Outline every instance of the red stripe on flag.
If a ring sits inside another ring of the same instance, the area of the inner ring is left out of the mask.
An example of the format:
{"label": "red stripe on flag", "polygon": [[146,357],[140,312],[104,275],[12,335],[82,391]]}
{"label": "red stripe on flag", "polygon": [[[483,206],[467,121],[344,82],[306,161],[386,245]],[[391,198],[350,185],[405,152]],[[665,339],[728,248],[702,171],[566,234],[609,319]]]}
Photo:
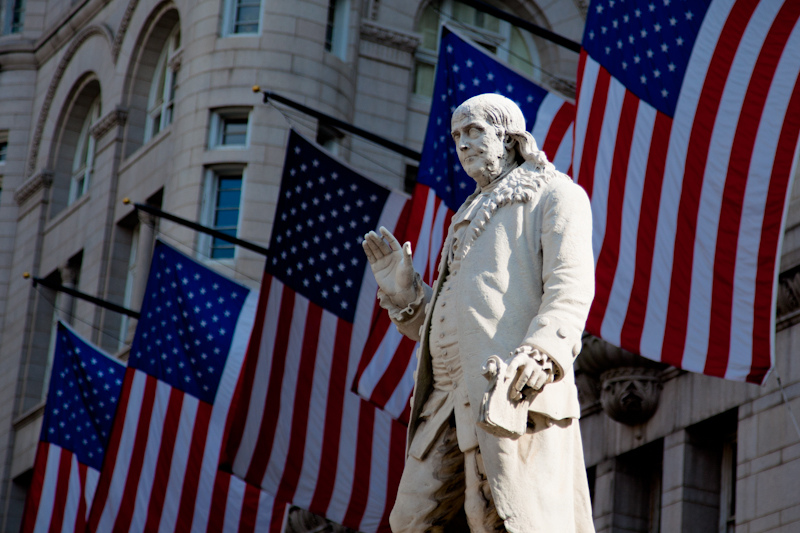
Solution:
{"label": "red stripe on flag", "polygon": [[596,268],[596,291],[586,327],[590,331],[600,333],[614,280],[619,258],[623,208],[631,144],[636,123],[638,100],[634,94],[626,90],[623,101],[617,134],[608,189],[606,228],[603,244],[598,257]]}
{"label": "red stripe on flag", "polygon": [[758,258],[754,312],[753,343],[753,359],[750,373],[746,378],[748,382],[761,384],[771,366],[772,339],[773,329],[771,321],[774,311],[773,293],[776,261],[775,253],[781,236],[782,222],[788,182],[791,178],[793,162],[800,132],[800,79],[798,79],[792,92],[777,146],[765,208]]}
{"label": "red stripe on flag", "polygon": [[587,128],[583,152],[579,171],[578,182],[591,198],[593,190],[595,169],[602,126],[611,77],[605,67],[599,66],[594,94],[591,100],[591,108],[587,123]]}
{"label": "red stripe on flag", "polygon": [[575,109],[573,105],[565,103],[559,109],[553,119],[541,148],[547,156],[551,162],[555,157],[564,139],[566,133],[575,120]]}
{"label": "red stripe on flag", "polygon": [[343,320],[338,320],[331,366],[326,407],[325,422],[320,459],[321,466],[312,500],[308,509],[315,513],[325,514],[331,499],[338,469],[338,462],[341,434],[344,400],[346,392],[346,371],[349,358],[350,344],[353,325]]}
{"label": "red stripe on flag", "polygon": [[189,455],[187,461],[182,488],[176,530],[190,531],[194,516],[196,500],[202,468],[202,462],[208,435],[208,431],[212,410],[212,406],[202,401],[198,401],[192,437],[189,446]]}
{"label": "red stripe on flag", "polygon": [[734,278],[744,196],[758,130],[769,90],[783,50],[800,13],[800,2],[788,2],[783,5],[775,19],[765,39],[753,71],[742,106],[740,117],[731,148],[731,154],[719,218],[720,223],[714,260],[714,277],[711,302],[710,331],[714,331],[714,342],[709,343],[704,373],[712,376],[724,377],[727,369],[730,350]]}
{"label": "red stripe on flag", "polygon": [[[278,323],[266,400],[264,412],[254,453],[246,475],[245,480],[260,486],[264,477],[270,457],[270,453],[256,453],[260,450],[271,450],[280,413],[282,380],[284,376],[286,357],[289,341],[290,326],[292,321],[295,298],[295,292],[287,288],[283,292],[282,296]],[[261,307],[267,307],[265,301]]]}
{"label": "red stripe on flag", "polygon": [[231,466],[241,444],[245,424],[239,423],[233,424],[237,414],[237,410],[246,411],[250,403],[259,358],[258,355],[263,334],[268,301],[272,283],[272,276],[265,273],[262,280],[258,301],[265,303],[257,306],[253,327],[246,351],[239,380],[231,401],[231,409],[227,420],[222,447],[222,455],[220,462],[221,466]]}
{"label": "red stripe on flag", "polygon": [[[644,179],[637,235],[634,276],[625,320],[622,326],[620,336],[621,347],[639,354],[649,292],[650,277],[654,253],[659,207],[661,200],[662,187],[672,121],[670,117],[657,111],[655,116],[652,139],[662,139],[657,142],[651,142]],[[592,333],[600,334],[599,330]]]}
{"label": "red stripe on flag", "polygon": [[67,496],[69,487],[72,453],[64,449],[60,449],[59,459],[58,473],[56,481],[56,487],[51,518],[48,530],[52,533],[57,533],[62,530]]}
{"label": "red stripe on flag", "polygon": [[112,430],[103,464],[103,470],[109,475],[101,475],[99,481],[91,509],[88,530],[96,531],[105,506],[113,475],[122,435],[124,428],[124,416],[127,411],[134,374],[133,370],[128,369],[125,374],[122,390],[117,410],[118,421],[112,425]]}
{"label": "red stripe on flag", "polygon": [[379,406],[385,405],[399,384],[405,378],[405,371],[413,354],[416,342],[405,336],[403,336],[397,349],[390,363],[378,382],[370,399],[371,402]]}
{"label": "red stripe on flag", "polygon": [[288,453],[276,497],[280,501],[292,501],[302,469],[308,424],[308,414],[310,409],[314,371],[316,360],[322,314],[322,308],[309,302],[300,357],[292,420],[291,425]]}
{"label": "red stripe on flag", "polygon": [[[146,375],[141,410],[129,467],[120,508],[114,526],[114,531],[125,531],[130,528],[135,500],[141,474],[145,452],[147,447],[148,433],[155,398],[157,379],[151,376]],[[131,374],[138,371],[129,368],[127,372]]]}
{"label": "red stripe on flag", "polygon": [[343,520],[343,524],[360,524],[365,510],[370,488],[369,484],[372,459],[372,443],[374,428],[375,409],[365,401],[360,401],[360,408],[356,452],[356,462],[354,470],[354,481],[350,497],[350,501]]}
{"label": "red stripe on flag", "polygon": [[30,486],[28,490],[20,533],[31,533],[36,525],[37,513],[42,494],[46,471],[47,460],[51,444],[41,441],[38,444],[32,477]]}
{"label": "red stripe on flag", "polygon": [[86,495],[85,493],[88,473],[88,466],[77,461],[81,489],[80,494],[80,498],[78,506],[78,510],[76,518],[74,531],[82,531],[85,527],[87,510]]}
{"label": "red stripe on flag", "polygon": [[672,272],[667,313],[662,348],[662,361],[675,366],[681,366],[685,346],[697,222],[700,199],[713,129],[708,126],[715,123],[723,90],[742,36],[758,2],[754,0],[749,0],[735,3],[724,26],[711,59],[706,80],[701,91],[687,149],[686,162],[677,219]]}
{"label": "red stripe on flag", "polygon": [[255,532],[255,529],[258,516],[258,511],[261,493],[260,489],[246,482],[243,498],[242,507],[240,518],[238,533],[248,533]]}
{"label": "red stripe on flag", "polygon": [[[579,61],[577,70],[576,89],[575,95],[580,95],[581,86],[587,58],[588,54],[585,50],[581,49],[579,56]],[[573,139],[574,137],[574,131],[573,133]]]}
{"label": "red stripe on flag", "polygon": [[393,421],[391,429],[387,485],[386,505],[383,516],[380,523],[381,524],[380,531],[390,531],[389,526],[389,517],[395,501],[400,480],[404,466],[405,450],[405,446],[407,434],[407,428],[403,425]]}
{"label": "red stripe on flag", "polygon": [[171,389],[164,424],[153,480],[153,485],[149,503],[145,531],[156,531],[159,525],[164,505],[164,497],[169,479],[169,475],[182,407],[184,394],[176,389]]}
{"label": "red stripe on flag", "polygon": [[215,478],[214,487],[212,499],[211,512],[209,512],[208,524],[206,529],[207,533],[214,533],[224,531],[224,516],[227,503],[227,496],[230,484],[231,476],[224,472],[219,471]]}

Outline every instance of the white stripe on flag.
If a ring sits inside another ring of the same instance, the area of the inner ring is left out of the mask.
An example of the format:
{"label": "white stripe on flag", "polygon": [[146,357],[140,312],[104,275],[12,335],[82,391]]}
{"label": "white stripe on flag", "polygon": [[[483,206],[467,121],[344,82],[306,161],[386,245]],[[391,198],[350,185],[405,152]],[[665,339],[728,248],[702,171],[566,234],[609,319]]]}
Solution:
{"label": "white stripe on flag", "polygon": [[164,499],[159,531],[175,531],[177,522],[182,490],[189,457],[191,440],[197,415],[198,399],[185,394],[179,420],[175,445],[171,462],[170,471],[166,493],[173,496]]}
{"label": "white stripe on flag", "polygon": [[641,351],[651,357],[661,353],[670,292],[678,211],[685,168],[687,150],[701,91],[705,82],[707,71],[723,26],[727,18],[729,6],[725,6],[723,2],[713,2],[706,14],[689,62],[675,112],[675,119],[671,130],[659,210],[647,306],[641,342]]}
{"label": "white stripe on flag", "polygon": [[619,345],[622,327],[626,317],[636,266],[637,241],[643,189],[655,118],[655,110],[651,106],[640,104],[637,107],[636,121],[633,133],[625,189],[621,226],[619,257],[606,312],[603,321],[601,332],[602,337],[615,345]]}
{"label": "white stripe on flag", "polygon": [[[574,151],[573,158],[573,174],[578,176],[586,171],[581,172],[582,156],[583,147],[586,145],[586,139],[587,126],[592,105],[582,105],[577,107],[576,112],[575,125],[575,142],[574,146],[582,148]],[[581,82],[579,100],[583,102],[593,102],[597,79],[600,68],[599,64],[587,56],[585,63],[584,70],[581,78]],[[591,197],[593,191],[586,191]]]}

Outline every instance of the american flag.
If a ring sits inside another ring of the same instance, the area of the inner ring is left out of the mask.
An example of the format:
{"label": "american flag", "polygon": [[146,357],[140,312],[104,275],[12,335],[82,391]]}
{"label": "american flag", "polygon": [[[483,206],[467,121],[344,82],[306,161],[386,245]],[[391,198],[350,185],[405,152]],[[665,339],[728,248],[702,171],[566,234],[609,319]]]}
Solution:
{"label": "american flag", "polygon": [[89,531],[224,531],[252,530],[259,521],[268,522],[273,513],[273,498],[218,470],[223,435],[228,420],[231,400],[255,316],[256,295],[242,285],[220,275],[161,242],[157,242],[139,320],[122,386],[119,407],[89,518]]}
{"label": "american flag", "polygon": [[[409,221],[397,235],[399,240],[412,242],[414,266],[428,284],[432,284],[437,271],[439,255],[452,215],[475,189],[475,183],[461,168],[450,132],[451,113],[466,99],[484,93],[498,93],[507,96],[519,105],[539,146],[561,172],[569,169],[572,153],[573,124],[575,115],[574,105],[547,91],[485,51],[445,26],[442,30],[432,104]],[[357,374],[355,387],[359,394],[401,419],[407,419],[408,400],[413,386],[412,373],[416,366],[415,343],[401,335],[392,325],[386,313],[380,313],[372,332]]]}
{"label": "american flag", "polygon": [[95,491],[122,388],[125,366],[82,339],[67,326],[59,322],[56,331],[56,339],[51,376],[39,443],[21,531],[25,533],[34,532],[83,531]]}
{"label": "american flag", "polygon": [[349,390],[372,318],[377,287],[360,243],[365,233],[381,225],[394,229],[407,198],[371,182],[332,158],[294,132],[290,132],[283,177],[255,325],[236,398],[236,410],[241,414],[231,426],[226,459],[234,474],[276,496],[276,502],[288,502],[363,532],[388,531],[388,519],[404,461],[406,427]]}
{"label": "american flag", "polygon": [[774,289],[783,224],[800,128],[800,91],[797,86],[800,63],[800,3],[743,0],[628,2],[606,0],[590,5],[580,58],[574,165],[578,182],[591,195],[593,214],[597,291],[586,330],[626,349],[691,371],[761,384],[774,362]]}

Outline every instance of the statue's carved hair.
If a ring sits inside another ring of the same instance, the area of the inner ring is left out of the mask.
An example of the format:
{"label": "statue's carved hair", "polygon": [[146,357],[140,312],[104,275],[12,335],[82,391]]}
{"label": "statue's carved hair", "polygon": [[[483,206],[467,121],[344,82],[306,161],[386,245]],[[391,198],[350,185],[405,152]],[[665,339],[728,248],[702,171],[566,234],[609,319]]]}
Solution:
{"label": "statue's carved hair", "polygon": [[520,109],[513,101],[506,97],[498,94],[487,93],[472,97],[462,103],[453,113],[454,119],[457,115],[469,113],[483,117],[487,121],[499,129],[498,133],[502,138],[509,135],[517,141],[517,158],[529,162],[545,171],[556,169],[549,161],[544,152],[540,150],[534,138],[526,129],[525,118]]}

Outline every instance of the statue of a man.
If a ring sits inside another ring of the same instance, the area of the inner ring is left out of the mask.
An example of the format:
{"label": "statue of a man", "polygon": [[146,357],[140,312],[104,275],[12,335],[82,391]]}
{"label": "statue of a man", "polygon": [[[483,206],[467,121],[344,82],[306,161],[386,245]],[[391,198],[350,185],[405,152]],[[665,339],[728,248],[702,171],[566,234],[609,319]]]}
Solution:
{"label": "statue of a man", "polygon": [[[394,533],[440,531],[463,508],[472,532],[561,533],[594,531],[578,419],[580,412],[572,365],[581,348],[581,336],[594,292],[590,205],[585,191],[552,166],[526,129],[522,112],[510,99],[494,94],[483,94],[465,101],[453,114],[451,128],[460,161],[467,174],[477,182],[477,188],[452,218],[434,287],[424,284],[413,268],[409,242],[402,246],[386,228],[366,234],[363,246],[379,286],[379,298],[399,330],[414,341],[421,340],[409,428],[406,464],[390,520]],[[520,436],[500,436],[477,425],[488,382],[481,369],[492,354],[506,361],[504,375],[510,385],[505,402],[526,402],[527,420]]]}

